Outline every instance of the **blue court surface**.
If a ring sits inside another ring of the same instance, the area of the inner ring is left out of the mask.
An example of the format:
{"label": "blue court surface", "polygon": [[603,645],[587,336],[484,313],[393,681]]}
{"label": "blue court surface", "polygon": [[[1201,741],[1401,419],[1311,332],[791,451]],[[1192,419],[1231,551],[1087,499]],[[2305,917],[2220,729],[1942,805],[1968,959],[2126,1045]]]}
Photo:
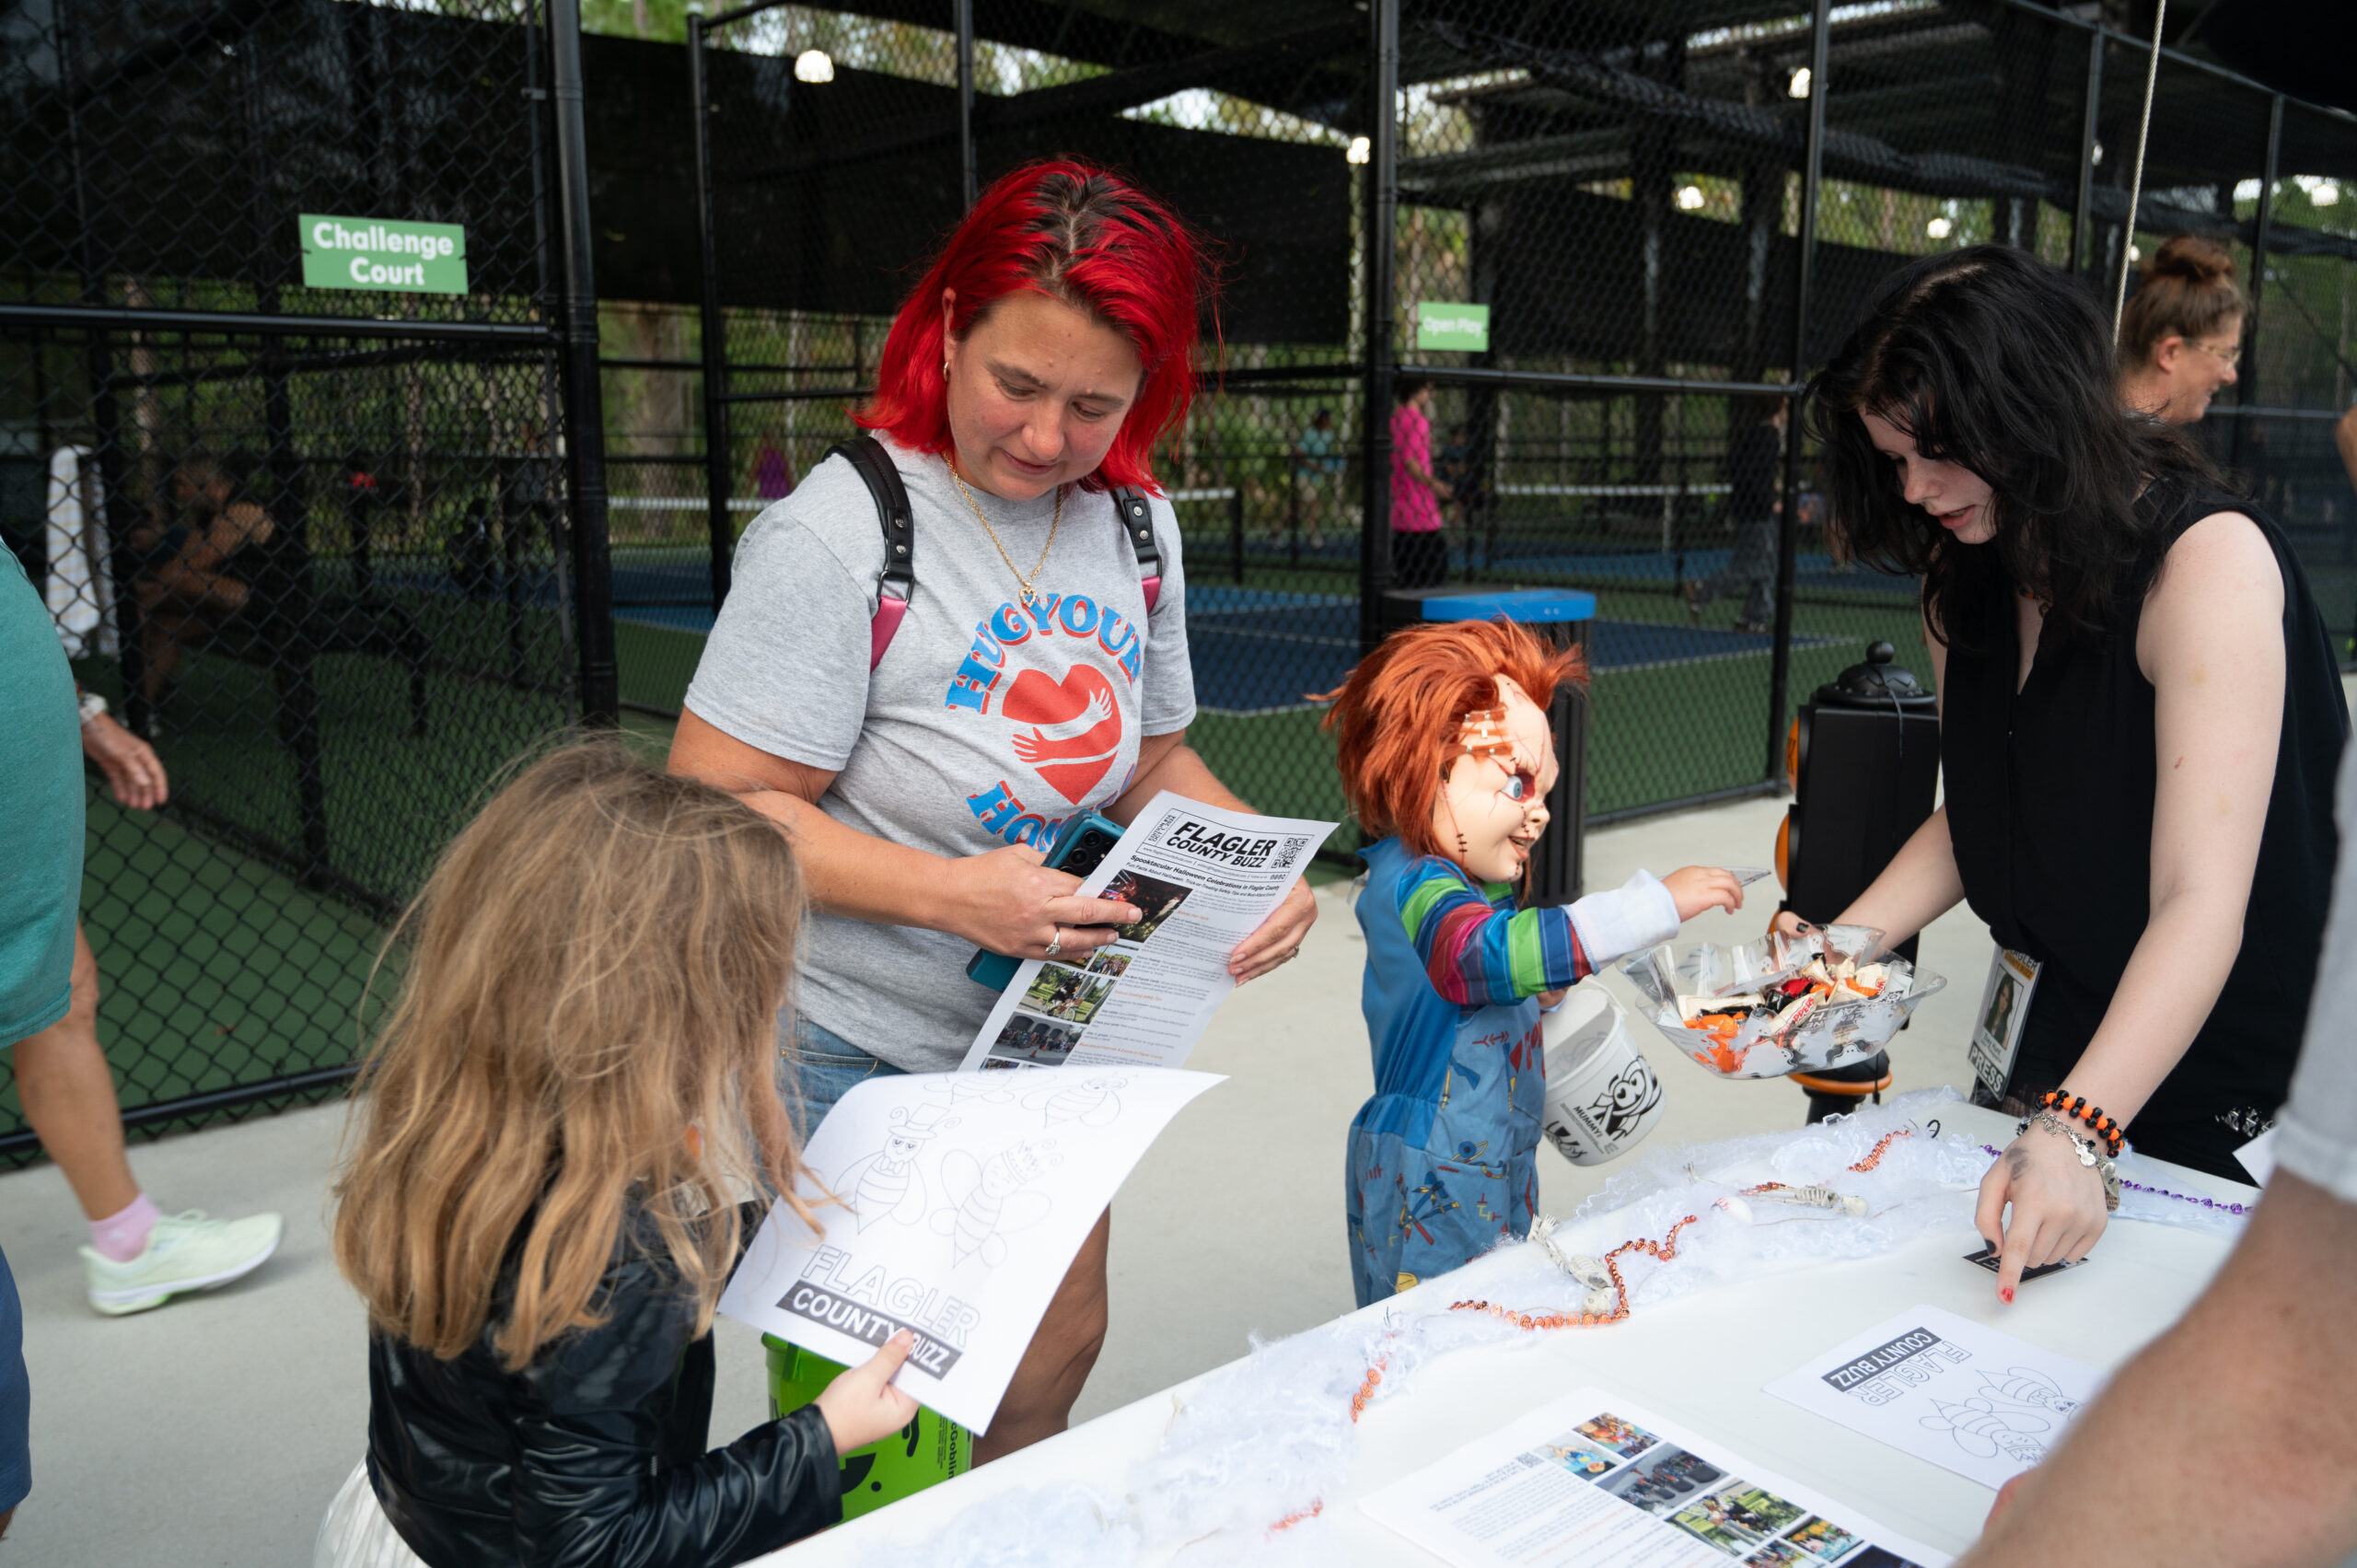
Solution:
{"label": "blue court surface", "polygon": [[[1207,712],[1235,714],[1263,714],[1304,707],[1310,694],[1340,686],[1358,656],[1358,600],[1350,597],[1288,594],[1217,585],[1198,585],[1189,589],[1188,629],[1198,703]],[[1590,669],[1599,673],[1768,656],[1772,644],[1767,636],[1679,623],[1599,619],[1585,622]],[[705,605],[625,603],[615,610],[621,620],[698,633],[710,630],[714,615]],[[616,566],[617,598],[622,598],[624,573],[648,577],[676,569]],[[1795,647],[1823,646],[1839,639],[1796,634]],[[696,595],[707,593],[698,566]]]}

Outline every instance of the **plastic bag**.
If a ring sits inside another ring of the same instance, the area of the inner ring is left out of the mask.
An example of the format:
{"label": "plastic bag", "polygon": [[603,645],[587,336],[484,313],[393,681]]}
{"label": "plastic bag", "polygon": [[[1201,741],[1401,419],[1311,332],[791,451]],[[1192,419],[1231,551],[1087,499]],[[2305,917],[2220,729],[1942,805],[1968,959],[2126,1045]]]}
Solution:
{"label": "plastic bag", "polygon": [[1776,931],[1765,940],[1727,949],[1705,943],[1675,958],[1668,945],[1631,957],[1620,966],[1647,1002],[1646,1016],[1676,1048],[1715,1075],[1741,1080],[1836,1068],[1866,1059],[1884,1048],[1924,999],[1945,987],[1944,977],[1917,975],[1908,961],[1884,953],[1878,929],[1836,924],[1796,935]]}

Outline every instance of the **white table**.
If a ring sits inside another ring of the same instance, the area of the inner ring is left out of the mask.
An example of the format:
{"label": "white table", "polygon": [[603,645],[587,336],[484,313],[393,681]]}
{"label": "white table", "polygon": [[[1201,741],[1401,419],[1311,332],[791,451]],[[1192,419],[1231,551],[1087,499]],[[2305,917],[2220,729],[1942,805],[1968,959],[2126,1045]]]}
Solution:
{"label": "white table", "polygon": [[[1944,1307],[2108,1372],[2178,1318],[2231,1249],[2229,1237],[2154,1224],[2115,1223],[2085,1267],[2025,1285],[2011,1307],[1995,1300],[1993,1276],[1960,1260],[1979,1241],[1967,1230],[1891,1254],[1774,1277],[1754,1285],[1708,1291],[1640,1312],[1611,1329],[1546,1333],[1534,1344],[1469,1348],[1426,1365],[1406,1392],[1370,1408],[1347,1487],[1325,1503],[1353,1563],[1430,1566],[1439,1560],[1362,1516],[1355,1500],[1578,1386],[1611,1390],[1924,1544],[1959,1552],[1977,1536],[1993,1492],[1767,1395],[1761,1386],[1849,1337],[1920,1303]],[[1133,1464],[1155,1453],[1174,1410],[1201,1378],[1115,1411],[1049,1441],[760,1561],[784,1568],[857,1562],[886,1540],[912,1545],[933,1539],[959,1512],[1004,1491],[1082,1483],[1119,1497]],[[2013,1137],[2013,1120],[1965,1105],[1942,1109],[1944,1134],[2002,1146]],[[2254,1190],[2170,1166],[2172,1191],[2249,1202]],[[1483,1261],[1415,1291],[1437,1304],[1482,1294]],[[1746,1357],[1732,1362],[1715,1348],[1736,1338],[1724,1325],[1740,1312]]]}

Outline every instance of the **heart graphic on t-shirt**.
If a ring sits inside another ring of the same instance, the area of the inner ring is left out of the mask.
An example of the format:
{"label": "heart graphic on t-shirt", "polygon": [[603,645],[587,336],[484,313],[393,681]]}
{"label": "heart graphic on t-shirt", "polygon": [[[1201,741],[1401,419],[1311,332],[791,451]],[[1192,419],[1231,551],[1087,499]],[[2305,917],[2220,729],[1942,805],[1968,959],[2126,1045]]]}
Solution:
{"label": "heart graphic on t-shirt", "polygon": [[1121,718],[1111,683],[1099,669],[1086,664],[1074,667],[1060,683],[1033,668],[1019,672],[1001,708],[1004,715],[1020,726],[1013,742],[1016,755],[1068,800],[1077,804],[1107,773],[1119,752],[1122,737]]}

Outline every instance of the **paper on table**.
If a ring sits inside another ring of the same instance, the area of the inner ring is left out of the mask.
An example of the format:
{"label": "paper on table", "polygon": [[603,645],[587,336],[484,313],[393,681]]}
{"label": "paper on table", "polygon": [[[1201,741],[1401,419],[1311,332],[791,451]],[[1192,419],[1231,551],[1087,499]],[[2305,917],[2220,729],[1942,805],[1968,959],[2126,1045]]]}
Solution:
{"label": "paper on table", "polygon": [[1947,1555],[1913,1543],[1607,1392],[1585,1388],[1563,1397],[1360,1502],[1368,1515],[1459,1568],[1945,1568]]}
{"label": "paper on table", "polygon": [[2234,1151],[2235,1157],[2251,1176],[2254,1183],[2263,1188],[2270,1182],[2276,1162],[2275,1151],[2276,1127],[2271,1126]]}
{"label": "paper on table", "polygon": [[1165,791],[1149,802],[1075,896],[1124,900],[1144,912],[1109,946],[1065,959],[1025,961],[991,1012],[960,1066],[965,1070],[1100,1064],[1179,1066],[1234,984],[1225,966],[1234,948],[1273,912],[1336,823],[1263,817],[1207,807]]}
{"label": "paper on table", "polygon": [[2103,1379],[2090,1367],[1940,1308],[1925,1306],[1911,1309],[1844,1342],[1765,1387],[1767,1392],[1993,1489],[2040,1462]]}
{"label": "paper on table", "polygon": [[805,1148],[806,1194],[817,1205],[831,1191],[842,1204],[819,1209],[827,1234],[819,1238],[782,1203],[773,1205],[718,1305],[728,1315],[847,1365],[862,1363],[900,1329],[914,1330],[917,1345],[896,1385],[925,1405],[977,1432],[986,1432],[1015,1369],[1073,1259],[1123,1179],[1176,1112],[1221,1076],[1147,1067],[1111,1073],[1068,1067],[1012,1079],[959,1074],[895,1075],[855,1085],[823,1119]]}

